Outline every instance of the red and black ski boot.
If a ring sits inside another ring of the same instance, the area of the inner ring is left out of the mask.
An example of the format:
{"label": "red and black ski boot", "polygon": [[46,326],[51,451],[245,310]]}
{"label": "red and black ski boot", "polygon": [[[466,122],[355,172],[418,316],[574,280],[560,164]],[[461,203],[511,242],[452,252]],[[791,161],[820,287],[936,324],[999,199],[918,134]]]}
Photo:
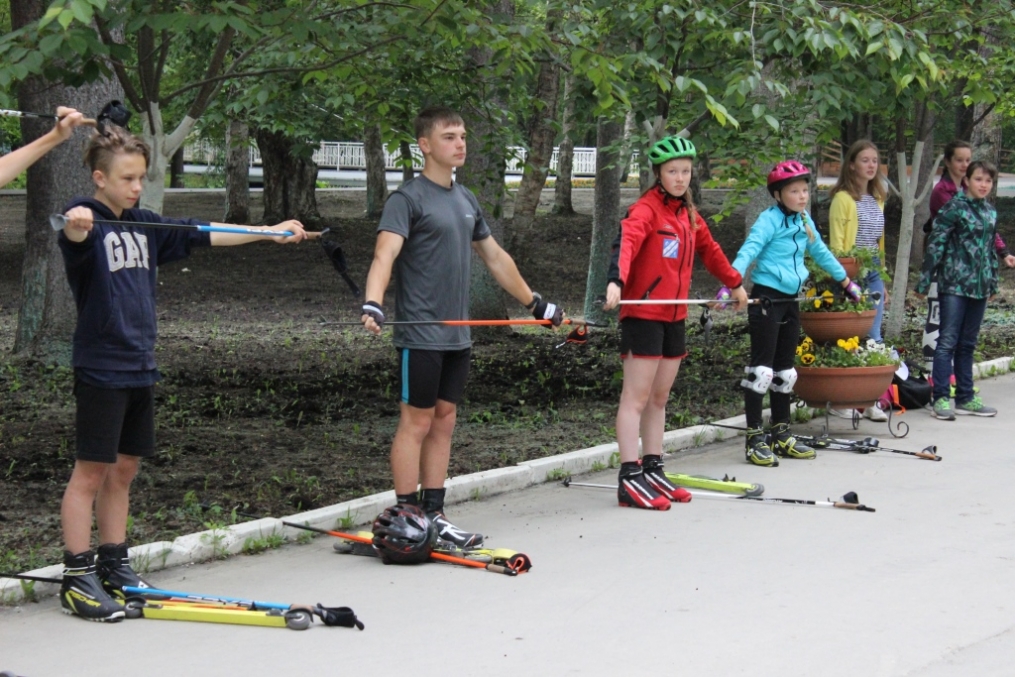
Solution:
{"label": "red and black ski boot", "polygon": [[618,504],[623,507],[634,507],[652,510],[670,510],[670,500],[656,491],[649,483],[642,469],[636,461],[629,463],[622,463],[618,479]]}
{"label": "red and black ski boot", "polygon": [[645,455],[642,459],[642,469],[647,483],[661,495],[673,502],[686,503],[692,501],[692,496],[690,492],[683,488],[675,485],[666,477],[661,456],[657,455]]}

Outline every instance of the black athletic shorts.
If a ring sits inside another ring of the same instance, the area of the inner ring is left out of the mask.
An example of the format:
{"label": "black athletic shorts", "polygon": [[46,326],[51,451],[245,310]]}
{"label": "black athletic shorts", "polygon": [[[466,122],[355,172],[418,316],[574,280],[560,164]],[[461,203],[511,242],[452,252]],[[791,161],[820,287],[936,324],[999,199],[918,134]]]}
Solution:
{"label": "black athletic shorts", "polygon": [[77,460],[115,464],[118,454],[142,457],[151,457],[155,454],[154,386],[136,388],[110,389],[95,387],[75,378],[74,390],[77,406],[76,414]]}
{"label": "black athletic shorts", "polygon": [[398,348],[400,383],[400,401],[413,407],[426,409],[435,407],[438,399],[457,404],[462,400],[469,372],[471,356],[471,348],[453,351],[437,351],[403,348]]}
{"label": "black athletic shorts", "polygon": [[634,357],[645,358],[680,359],[686,356],[685,321],[667,322],[628,317],[621,320],[621,356],[626,357],[631,353]]}

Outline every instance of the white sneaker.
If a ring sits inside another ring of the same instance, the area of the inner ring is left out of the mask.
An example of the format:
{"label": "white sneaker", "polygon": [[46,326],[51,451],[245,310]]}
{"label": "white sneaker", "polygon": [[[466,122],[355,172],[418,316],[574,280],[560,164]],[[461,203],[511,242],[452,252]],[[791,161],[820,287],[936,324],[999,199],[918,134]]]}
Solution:
{"label": "white sneaker", "polygon": [[888,421],[888,415],[880,408],[879,404],[874,404],[876,405],[866,408],[863,412],[863,416],[868,419],[875,422],[884,422]]}
{"label": "white sneaker", "polygon": [[844,410],[838,409],[830,408],[826,411],[830,415],[846,419],[852,419],[853,415],[853,410]]}

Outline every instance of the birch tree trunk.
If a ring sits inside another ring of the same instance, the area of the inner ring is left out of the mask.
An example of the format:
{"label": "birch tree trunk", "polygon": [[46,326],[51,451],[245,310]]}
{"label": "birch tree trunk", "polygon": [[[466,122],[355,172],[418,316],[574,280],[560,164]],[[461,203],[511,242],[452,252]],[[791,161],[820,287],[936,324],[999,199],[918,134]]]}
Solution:
{"label": "birch tree trunk", "polygon": [[528,151],[522,180],[515,198],[512,226],[516,232],[522,232],[528,229],[534,219],[542,191],[544,187],[552,154],[555,134],[554,124],[559,94],[559,67],[550,61],[544,61],[540,66],[528,134]]}
{"label": "birch tree trunk", "polygon": [[916,205],[928,196],[933,185],[933,176],[943,157],[939,156],[933,165],[930,172],[926,174],[920,171],[925,150],[924,141],[917,141],[914,148],[912,173],[907,176],[907,164],[905,152],[897,153],[898,191],[902,201],[902,214],[898,247],[891,295],[895,303],[893,311],[886,316],[884,336],[887,339],[896,339],[901,336],[902,327],[905,317],[905,302],[908,289],[911,246],[913,235]]}

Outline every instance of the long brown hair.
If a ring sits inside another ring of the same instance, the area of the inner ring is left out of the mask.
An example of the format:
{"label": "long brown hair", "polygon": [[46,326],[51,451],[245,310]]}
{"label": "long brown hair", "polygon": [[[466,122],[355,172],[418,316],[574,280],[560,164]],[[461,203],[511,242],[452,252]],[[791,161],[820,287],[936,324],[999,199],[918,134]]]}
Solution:
{"label": "long brown hair", "polygon": [[[697,210],[693,198],[693,194],[690,184],[681,198],[688,213],[688,217],[690,228],[694,231],[698,230],[699,226],[697,222]],[[648,189],[646,193],[653,190],[658,190],[663,193],[665,197],[672,197],[665,190],[662,185],[660,178],[660,167],[663,165],[653,165],[652,170],[656,179],[655,185]],[[692,181],[694,173],[694,161],[689,158],[675,158],[678,159],[687,159],[691,161],[692,165]]]}
{"label": "long brown hair", "polygon": [[879,172],[867,184],[861,191],[852,169],[852,165],[859,153],[865,150],[873,150],[877,153],[878,149],[870,140],[860,139],[850,146],[841,164],[839,176],[835,185],[829,194],[833,197],[840,191],[844,191],[858,202],[864,194],[870,194],[879,202],[883,203],[886,199],[887,192]]}

